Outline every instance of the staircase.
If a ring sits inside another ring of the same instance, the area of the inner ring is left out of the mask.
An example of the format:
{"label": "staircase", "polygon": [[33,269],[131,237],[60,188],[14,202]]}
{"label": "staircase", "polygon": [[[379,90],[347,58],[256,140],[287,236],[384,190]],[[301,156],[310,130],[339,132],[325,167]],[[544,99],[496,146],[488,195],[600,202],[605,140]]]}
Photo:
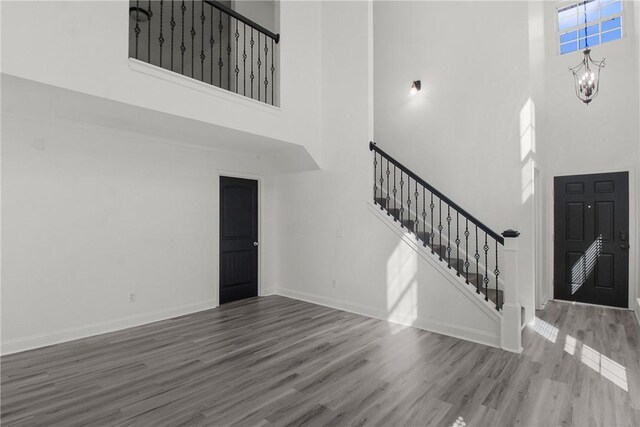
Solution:
{"label": "staircase", "polygon": [[[504,237],[488,227],[372,142],[368,146],[374,154],[373,165],[373,202],[403,228],[409,232],[442,263],[443,268],[452,269],[460,280],[468,286],[469,290],[483,295],[486,303],[501,311],[504,304],[504,284],[500,278],[500,252],[504,244]],[[509,237],[518,237],[509,230],[504,236]]]}
{"label": "staircase", "polygon": [[400,208],[387,208],[387,198],[376,197],[373,201],[387,212],[396,221],[400,223],[401,227],[414,234],[419,241],[426,247],[430,248],[431,252],[438,256],[444,267],[454,269],[459,277],[467,283],[473,286],[476,291],[486,296],[493,304],[502,308],[504,291],[500,289],[486,288],[483,285],[484,276],[479,273],[469,272],[467,277],[465,270],[465,259],[453,256],[449,259],[446,244],[440,244],[431,240],[430,232],[420,231],[415,231],[418,225],[416,220],[400,219]]}

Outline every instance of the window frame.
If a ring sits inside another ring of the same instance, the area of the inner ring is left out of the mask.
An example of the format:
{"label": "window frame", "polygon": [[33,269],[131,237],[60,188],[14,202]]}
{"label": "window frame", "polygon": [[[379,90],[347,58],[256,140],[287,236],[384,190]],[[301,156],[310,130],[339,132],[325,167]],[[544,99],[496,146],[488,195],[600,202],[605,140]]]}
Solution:
{"label": "window frame", "polygon": [[[602,37],[601,24],[606,21],[620,17],[620,38],[605,42],[605,43],[614,42],[622,39],[626,37],[625,25],[626,23],[625,14],[627,7],[625,7],[626,0],[619,0],[621,4],[621,10],[619,14],[615,14],[604,17],[600,16],[601,5],[599,0],[594,0],[598,2],[598,18],[587,22],[585,26],[584,22],[574,26],[560,30],[560,25],[559,12],[571,6],[579,7],[579,5],[589,0],[567,1],[558,4],[555,8],[555,14],[554,18],[556,53],[559,56],[567,55],[576,52],[584,51],[584,47],[580,47],[580,42],[581,38],[579,32],[580,30],[593,25],[598,25],[598,30],[597,35],[599,39],[598,45],[602,44]],[[561,47],[560,36],[573,31],[578,31],[576,41],[577,45],[577,49],[566,53],[561,53]],[[617,29],[613,29],[605,32],[611,32]],[[589,38],[586,33],[584,39]],[[577,12],[580,13],[579,9]]]}

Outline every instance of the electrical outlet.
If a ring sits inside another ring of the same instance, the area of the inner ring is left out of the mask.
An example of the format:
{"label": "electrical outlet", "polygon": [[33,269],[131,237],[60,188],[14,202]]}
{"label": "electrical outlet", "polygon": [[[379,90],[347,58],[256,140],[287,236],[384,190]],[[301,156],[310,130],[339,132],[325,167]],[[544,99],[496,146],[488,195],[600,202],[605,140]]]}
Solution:
{"label": "electrical outlet", "polygon": [[132,303],[136,301],[137,300],[137,296],[136,292],[133,292],[129,293],[129,302]]}
{"label": "electrical outlet", "polygon": [[337,280],[335,279],[331,279],[331,288],[335,288],[334,289],[337,287]]}
{"label": "electrical outlet", "polygon": [[336,237],[341,239],[344,238],[344,228],[340,227],[336,229]]}

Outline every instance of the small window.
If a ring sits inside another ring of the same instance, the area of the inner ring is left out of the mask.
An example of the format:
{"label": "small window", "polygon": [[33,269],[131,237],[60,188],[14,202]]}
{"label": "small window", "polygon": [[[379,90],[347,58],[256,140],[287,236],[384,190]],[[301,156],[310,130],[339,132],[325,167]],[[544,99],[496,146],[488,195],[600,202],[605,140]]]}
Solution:
{"label": "small window", "polygon": [[621,0],[587,0],[562,7],[557,10],[559,48],[560,54],[564,54],[596,45],[622,38],[622,14],[623,6]]}

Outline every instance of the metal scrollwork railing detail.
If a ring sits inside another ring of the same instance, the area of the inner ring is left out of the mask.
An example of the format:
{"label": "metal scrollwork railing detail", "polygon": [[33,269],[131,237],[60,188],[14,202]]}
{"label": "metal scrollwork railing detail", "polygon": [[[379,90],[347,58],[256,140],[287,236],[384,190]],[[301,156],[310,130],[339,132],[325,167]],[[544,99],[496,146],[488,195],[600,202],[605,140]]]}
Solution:
{"label": "metal scrollwork railing detail", "polygon": [[430,246],[430,252],[446,265],[448,269],[455,269],[455,275],[466,284],[471,285],[477,294],[484,294],[484,300],[495,302],[495,308],[500,311],[504,302],[500,288],[499,247],[504,245],[504,238],[471,215],[465,210],[392,157],[374,143],[370,143],[370,150],[374,153],[373,168],[373,201],[400,223],[401,227],[414,234],[417,240],[422,241],[423,246]]}
{"label": "metal scrollwork railing detail", "polygon": [[270,105],[278,106],[278,50],[280,35],[274,33],[218,1],[210,0],[191,1],[177,0],[130,0],[129,15],[130,19],[129,52],[130,57],[153,65]]}

